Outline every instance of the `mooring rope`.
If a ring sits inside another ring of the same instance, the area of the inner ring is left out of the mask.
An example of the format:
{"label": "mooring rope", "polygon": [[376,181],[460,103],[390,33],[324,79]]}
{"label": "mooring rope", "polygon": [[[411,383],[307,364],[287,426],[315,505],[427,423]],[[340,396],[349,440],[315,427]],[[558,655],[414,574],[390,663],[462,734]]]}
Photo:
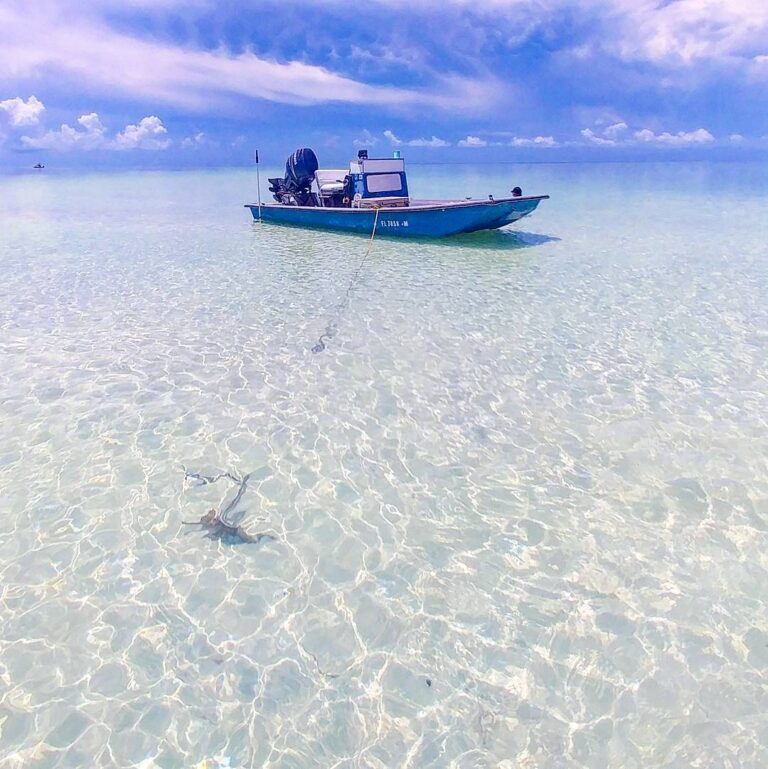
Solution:
{"label": "mooring rope", "polygon": [[324,333],[320,335],[317,342],[312,348],[312,352],[316,354],[326,349],[326,345],[324,339],[330,340],[335,335],[337,324],[348,302],[352,290],[372,249],[376,230],[380,207],[376,205],[373,225],[367,248],[350,281],[344,296],[335,311],[334,317],[327,325]]}

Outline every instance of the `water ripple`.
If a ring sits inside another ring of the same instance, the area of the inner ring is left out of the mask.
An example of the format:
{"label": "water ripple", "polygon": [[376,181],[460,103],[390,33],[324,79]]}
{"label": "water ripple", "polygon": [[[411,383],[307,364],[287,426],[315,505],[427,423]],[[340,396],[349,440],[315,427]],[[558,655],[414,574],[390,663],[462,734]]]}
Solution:
{"label": "water ripple", "polygon": [[[236,172],[13,180],[2,212],[0,305],[0,612],[0,765],[11,767],[487,767],[758,767],[766,765],[768,510],[766,347],[765,195],[748,201],[715,184],[678,164],[673,178],[661,167],[624,185],[602,169],[529,169],[555,195],[523,232],[439,243],[381,240],[361,269],[330,348],[321,356],[310,352],[328,307],[339,306],[366,244],[360,237],[249,225],[238,206],[251,179]],[[228,506],[237,484],[185,484],[181,465],[210,478],[227,470],[248,482],[240,500],[247,531],[270,533],[257,547],[186,535],[182,522]],[[585,184],[604,207],[599,217],[582,218]],[[714,187],[724,190],[716,210],[706,204]],[[106,205],[117,198],[127,202],[121,214]],[[453,177],[432,178],[436,190]]]}

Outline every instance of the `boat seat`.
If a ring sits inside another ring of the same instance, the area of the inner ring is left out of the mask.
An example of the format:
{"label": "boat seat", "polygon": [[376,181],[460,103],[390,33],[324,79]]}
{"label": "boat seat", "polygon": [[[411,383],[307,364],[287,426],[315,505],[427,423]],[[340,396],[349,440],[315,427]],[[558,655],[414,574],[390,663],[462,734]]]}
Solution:
{"label": "boat seat", "polygon": [[328,169],[320,169],[315,172],[315,177],[321,194],[329,194],[343,191],[344,187],[344,179],[348,172],[346,170]]}

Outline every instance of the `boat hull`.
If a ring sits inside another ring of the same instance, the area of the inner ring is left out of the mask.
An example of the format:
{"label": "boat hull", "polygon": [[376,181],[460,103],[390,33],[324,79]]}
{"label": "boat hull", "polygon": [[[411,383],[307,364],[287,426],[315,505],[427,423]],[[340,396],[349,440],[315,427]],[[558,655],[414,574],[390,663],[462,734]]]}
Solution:
{"label": "boat hull", "polygon": [[482,230],[496,229],[513,223],[533,212],[541,201],[549,196],[535,196],[483,201],[415,201],[408,207],[394,208],[380,207],[377,220],[375,210],[370,208],[334,208],[291,206],[277,204],[247,205],[256,220],[305,227],[340,230],[365,233],[371,233],[376,220],[376,234],[401,237],[443,237]]}

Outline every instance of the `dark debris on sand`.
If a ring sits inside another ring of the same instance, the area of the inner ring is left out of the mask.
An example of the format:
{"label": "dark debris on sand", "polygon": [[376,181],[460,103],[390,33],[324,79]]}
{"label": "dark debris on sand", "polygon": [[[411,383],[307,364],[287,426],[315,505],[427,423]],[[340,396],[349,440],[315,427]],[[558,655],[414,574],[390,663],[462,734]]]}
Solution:
{"label": "dark debris on sand", "polygon": [[184,467],[185,479],[197,480],[199,485],[206,485],[214,483],[223,478],[227,479],[238,485],[238,490],[234,498],[218,512],[215,508],[211,509],[197,521],[182,521],[183,525],[200,525],[206,532],[206,538],[219,539],[228,544],[253,543],[257,544],[262,541],[268,541],[277,539],[273,535],[263,532],[251,536],[240,524],[245,514],[245,510],[236,510],[246,490],[249,477],[247,474],[241,478],[229,472],[221,473],[215,476],[208,476],[188,471]]}

